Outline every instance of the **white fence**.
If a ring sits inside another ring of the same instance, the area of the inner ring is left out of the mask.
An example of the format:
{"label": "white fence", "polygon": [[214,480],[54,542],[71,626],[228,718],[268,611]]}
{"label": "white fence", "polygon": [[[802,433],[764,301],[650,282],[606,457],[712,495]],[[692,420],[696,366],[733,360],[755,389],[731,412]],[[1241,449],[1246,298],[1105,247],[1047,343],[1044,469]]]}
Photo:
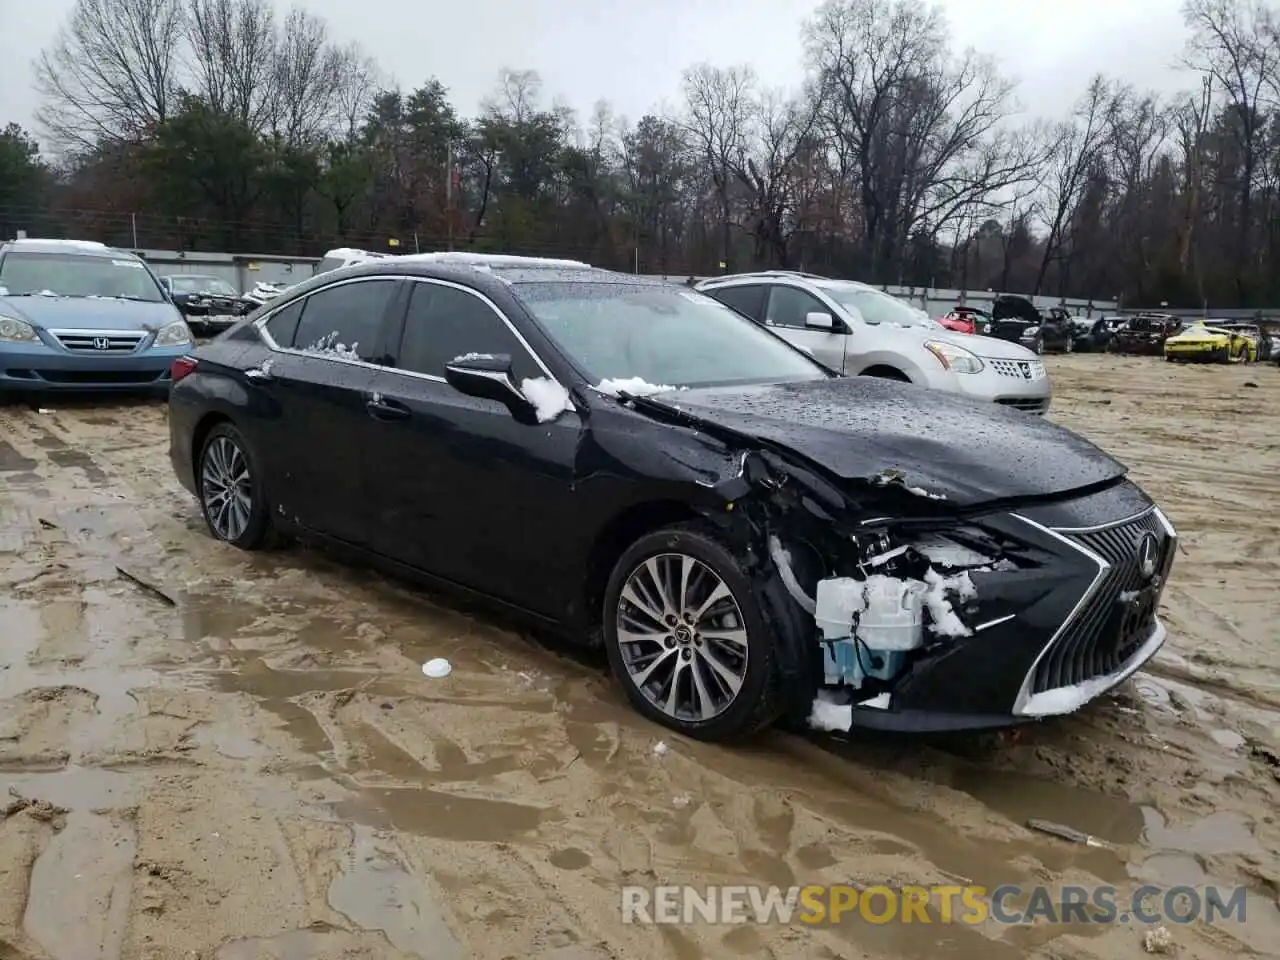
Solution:
{"label": "white fence", "polygon": [[[230,283],[242,291],[250,289],[258,282],[289,284],[297,283],[313,275],[320,258],[289,257],[215,252],[156,250],[134,250],[147,261],[159,275],[188,274],[215,276]],[[959,303],[989,309],[997,291],[965,292],[956,289],[882,286],[883,290],[919,306],[935,318]],[[1114,301],[1068,299],[1040,296],[1031,299],[1042,309],[1060,305],[1073,314],[1092,316],[1113,312],[1118,308]],[[663,277],[673,282],[683,283],[688,281],[688,275]]]}

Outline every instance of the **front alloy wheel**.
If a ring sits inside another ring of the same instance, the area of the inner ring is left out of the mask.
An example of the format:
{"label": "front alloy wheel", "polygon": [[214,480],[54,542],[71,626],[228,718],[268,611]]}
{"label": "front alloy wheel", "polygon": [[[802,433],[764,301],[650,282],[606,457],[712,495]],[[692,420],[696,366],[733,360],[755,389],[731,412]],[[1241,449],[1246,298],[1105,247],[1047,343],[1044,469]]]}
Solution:
{"label": "front alloy wheel", "polygon": [[698,739],[714,740],[749,733],[774,720],[774,653],[761,609],[737,560],[711,535],[695,528],[676,527],[645,536],[621,558],[611,578],[604,611],[606,644],[611,666],[635,707],[651,719]]}
{"label": "front alloy wheel", "polygon": [[254,458],[243,436],[229,424],[220,424],[213,429],[205,440],[199,462],[199,485],[201,506],[207,526],[216,538],[248,550],[256,549],[264,545],[269,535],[269,518],[261,484],[256,475]]}

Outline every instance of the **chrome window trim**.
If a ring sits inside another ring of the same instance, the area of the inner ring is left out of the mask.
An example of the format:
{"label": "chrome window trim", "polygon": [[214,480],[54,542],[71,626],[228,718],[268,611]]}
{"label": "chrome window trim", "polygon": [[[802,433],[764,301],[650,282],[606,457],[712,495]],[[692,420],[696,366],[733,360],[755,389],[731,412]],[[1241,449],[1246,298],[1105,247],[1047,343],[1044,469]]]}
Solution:
{"label": "chrome window trim", "polygon": [[337,280],[332,283],[320,286],[306,294],[274,307],[252,324],[268,349],[276,353],[326,360],[331,362],[396,374],[406,377],[440,383],[448,383],[445,377],[397,368],[355,359],[280,346],[265,327],[281,310],[304,301],[317,293],[348,284],[378,280],[408,281],[450,287],[479,298],[500,319],[550,381],[560,383],[548,367],[497,305],[483,293],[456,282],[435,278],[408,276],[401,274],[375,274]]}

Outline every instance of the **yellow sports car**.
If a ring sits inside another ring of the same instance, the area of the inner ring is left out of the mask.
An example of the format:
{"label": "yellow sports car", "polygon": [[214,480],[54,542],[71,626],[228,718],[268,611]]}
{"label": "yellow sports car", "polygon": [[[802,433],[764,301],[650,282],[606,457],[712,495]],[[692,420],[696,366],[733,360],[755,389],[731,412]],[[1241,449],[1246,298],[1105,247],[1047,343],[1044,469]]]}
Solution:
{"label": "yellow sports car", "polygon": [[1163,348],[1166,361],[1226,363],[1240,362],[1249,363],[1257,360],[1257,341],[1240,331],[1199,323],[1187,327],[1179,333],[1166,339]]}

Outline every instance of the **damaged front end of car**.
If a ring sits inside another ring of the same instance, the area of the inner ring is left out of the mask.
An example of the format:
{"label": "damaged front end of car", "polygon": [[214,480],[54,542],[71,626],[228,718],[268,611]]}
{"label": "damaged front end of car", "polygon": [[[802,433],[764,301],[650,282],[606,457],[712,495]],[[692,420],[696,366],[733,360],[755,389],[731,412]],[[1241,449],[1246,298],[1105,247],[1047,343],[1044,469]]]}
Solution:
{"label": "damaged front end of car", "polygon": [[918,732],[995,728],[1071,711],[1125,677],[1157,649],[1165,635],[1154,614],[1173,553],[1173,530],[1135,486],[1119,482],[1147,511],[1144,523],[1161,532],[1157,573],[1149,577],[1117,560],[1109,561],[1035,518],[1038,500],[960,506],[912,481],[908,472],[887,469],[855,482],[842,481],[793,452],[739,437],[731,471],[701,486],[713,488],[724,508],[714,518],[754,571],[757,590],[771,616],[791,721],[831,731],[847,731],[856,726]]}

